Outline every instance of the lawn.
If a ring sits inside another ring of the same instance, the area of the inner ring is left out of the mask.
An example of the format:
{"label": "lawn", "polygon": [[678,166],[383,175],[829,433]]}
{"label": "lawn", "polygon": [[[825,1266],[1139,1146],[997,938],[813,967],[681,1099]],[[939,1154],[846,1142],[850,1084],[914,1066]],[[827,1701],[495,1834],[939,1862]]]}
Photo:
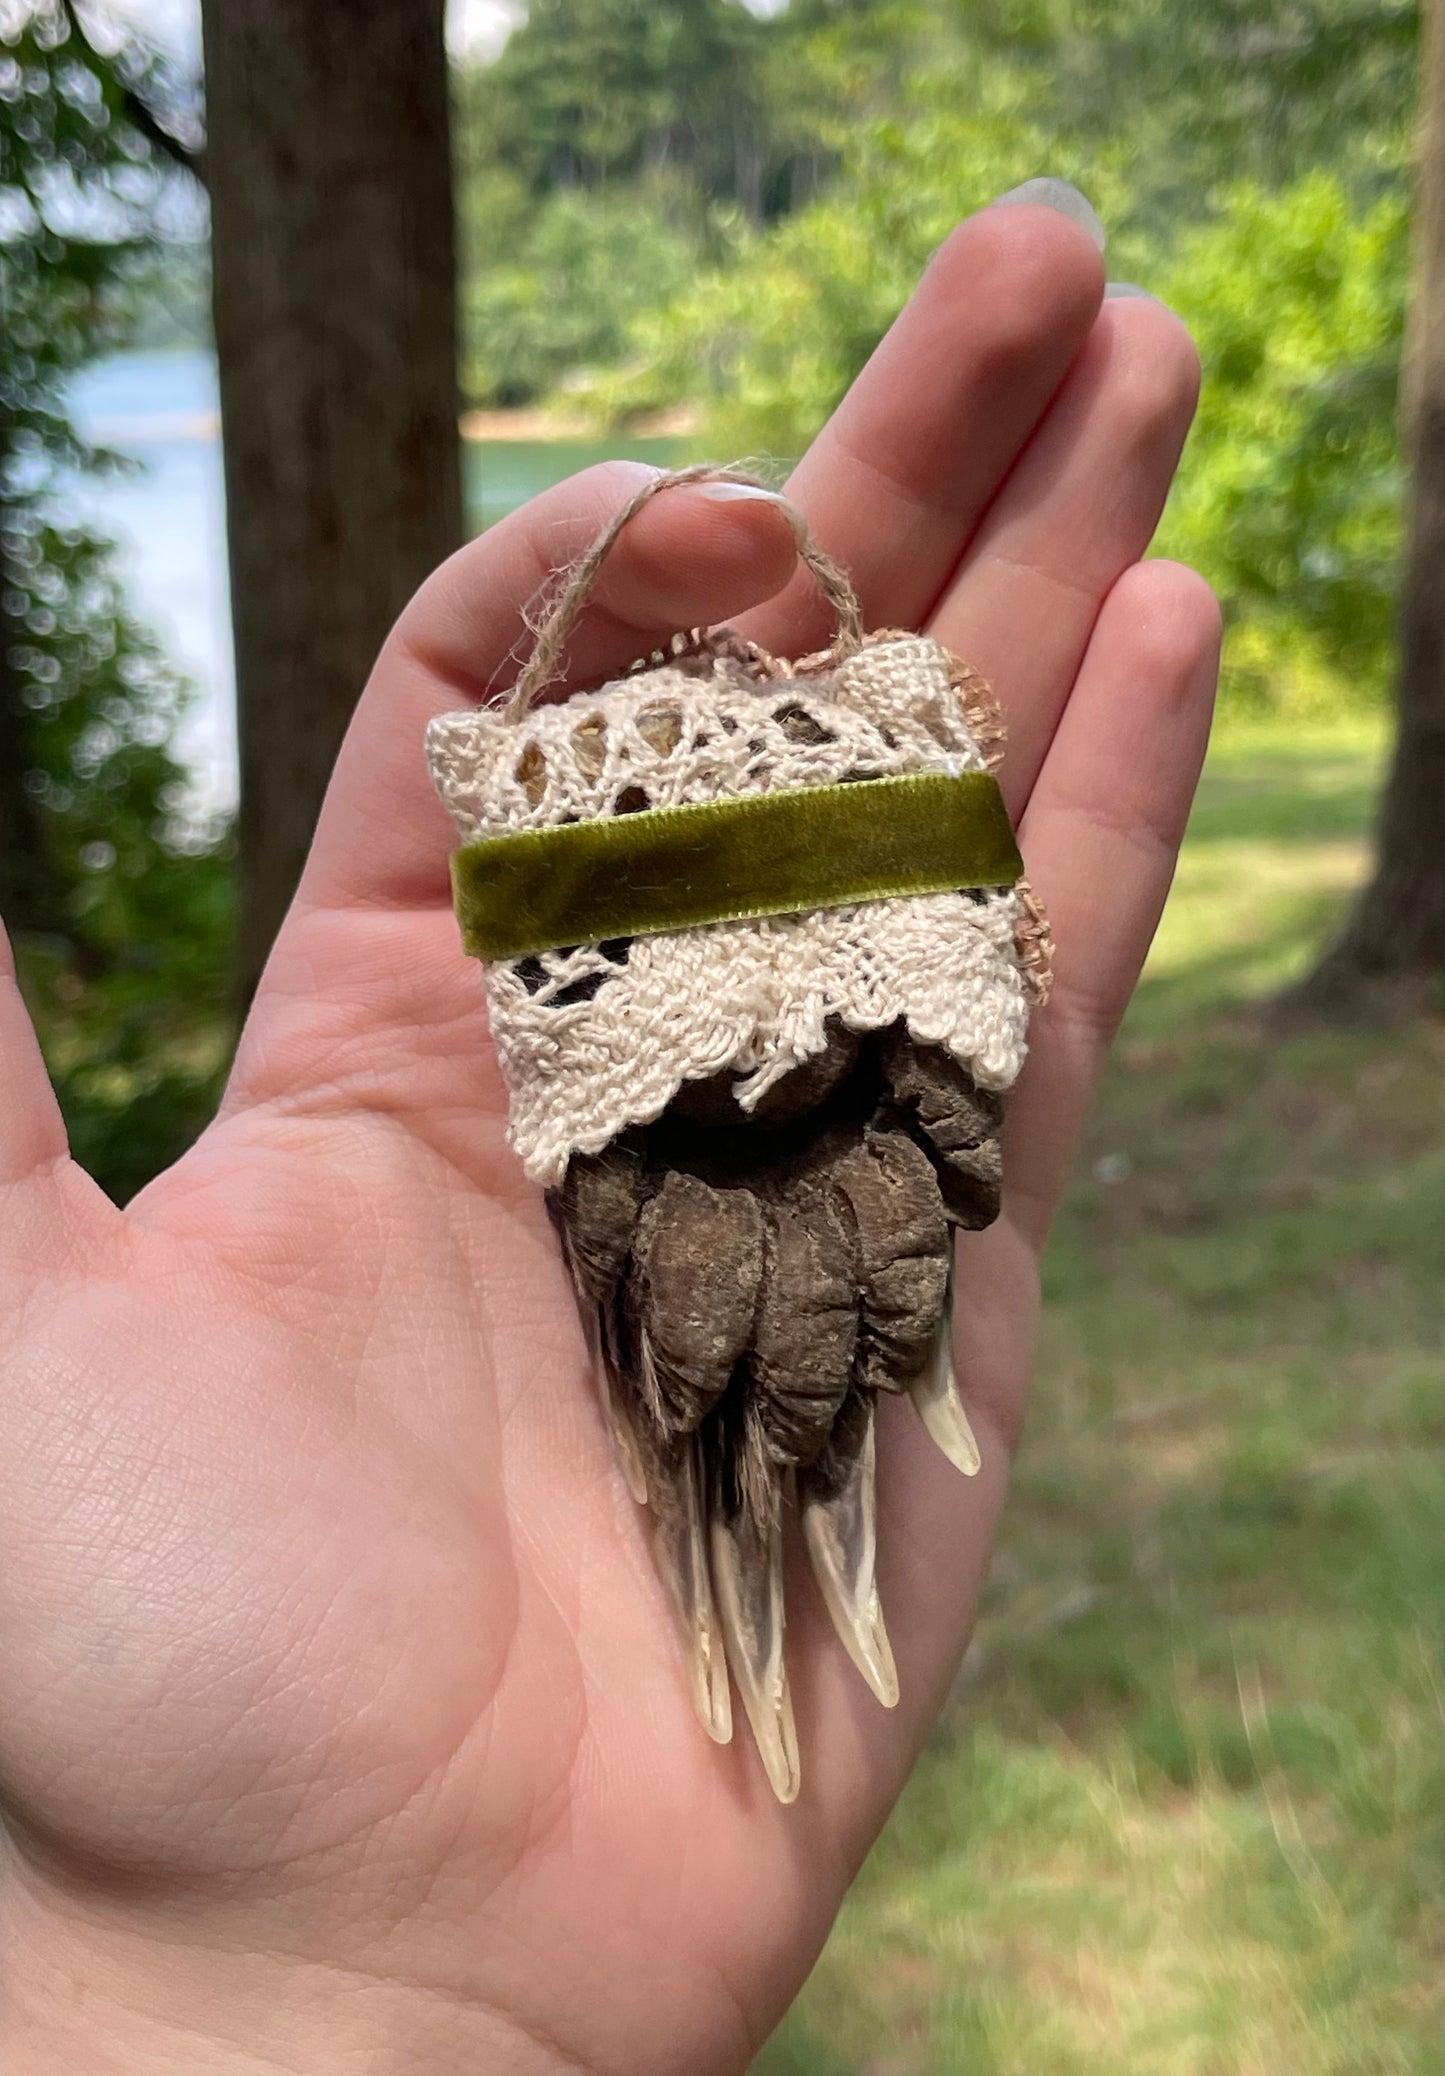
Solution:
{"label": "lawn", "polygon": [[1305,964],[1363,865],[1381,742],[1367,727],[1232,730],[1213,751],[1172,902],[1100,1100],[1046,1267],[1046,1320],[1031,1422],[975,1640],[945,1718],[794,2011],[756,2064],[757,2076],[1418,2076],[1441,2071],[1440,1030],[1431,1024],[1392,1034],[1272,1035],[1257,1007]]}

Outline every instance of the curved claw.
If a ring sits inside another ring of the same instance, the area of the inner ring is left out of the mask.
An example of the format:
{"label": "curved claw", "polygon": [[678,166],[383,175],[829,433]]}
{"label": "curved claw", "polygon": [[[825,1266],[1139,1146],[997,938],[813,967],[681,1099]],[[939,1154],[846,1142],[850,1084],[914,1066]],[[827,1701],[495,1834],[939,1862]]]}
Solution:
{"label": "curved claw", "polygon": [[875,1399],[870,1392],[858,1394],[839,1417],[827,1451],[819,1462],[800,1473],[801,1523],[812,1567],[835,1628],[853,1662],[883,1707],[892,1708],[899,1699],[899,1683],[876,1586]]}
{"label": "curved claw", "polygon": [[981,1466],[980,1454],[955,1379],[952,1360],[952,1302],[953,1276],[950,1268],[948,1292],[929,1359],[908,1391],[928,1433],[948,1460],[966,1476],[976,1475]]}
{"label": "curved claw", "polygon": [[659,1459],[653,1464],[648,1486],[654,1516],[653,1547],[656,1562],[671,1603],[689,1679],[694,1707],[710,1738],[723,1745],[732,1739],[731,1701],[722,1632],[714,1605],[709,1576],[704,1489],[700,1445],[694,1436],[670,1466]]}
{"label": "curved claw", "polygon": [[726,1512],[714,1497],[709,1535],[713,1579],[729,1661],[770,1783],[780,1803],[790,1804],[798,1794],[801,1779],[798,1746],[784,1655],[784,1618],[780,1506],[774,1504],[765,1523],[747,1503]]}

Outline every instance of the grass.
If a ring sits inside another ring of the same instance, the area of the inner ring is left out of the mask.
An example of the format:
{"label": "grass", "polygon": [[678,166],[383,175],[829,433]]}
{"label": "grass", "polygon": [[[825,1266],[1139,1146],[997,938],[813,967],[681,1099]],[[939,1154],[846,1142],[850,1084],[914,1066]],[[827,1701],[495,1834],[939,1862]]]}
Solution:
{"label": "grass", "polygon": [[1261,727],[1228,735],[1212,755],[1171,907],[1108,1077],[1046,1268],[1047,1313],[1032,1420],[973,1647],[943,1722],[797,2005],[755,2066],[758,2076],[1434,2076],[1441,2070],[1441,1796],[1439,1254],[1439,1030],[1272,1038],[1253,1011],[1304,966],[1364,865],[1380,738],[1363,727],[1288,733]]}

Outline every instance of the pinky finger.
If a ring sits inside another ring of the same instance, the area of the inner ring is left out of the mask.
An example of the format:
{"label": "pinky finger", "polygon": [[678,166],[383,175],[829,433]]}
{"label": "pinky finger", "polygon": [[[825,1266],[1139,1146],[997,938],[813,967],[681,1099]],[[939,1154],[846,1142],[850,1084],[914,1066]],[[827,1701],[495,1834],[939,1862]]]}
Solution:
{"label": "pinky finger", "polygon": [[1030,1058],[1008,1121],[1009,1212],[1037,1244],[1044,1239],[1107,1048],[1135,987],[1167,896],[1208,739],[1220,645],[1219,608],[1205,580],[1181,565],[1153,560],[1135,565],[1116,581],[1100,613],[1071,696],[1030,799],[1019,836],[1030,874],[1048,911],[1057,949],[1053,993],[1031,1039]]}

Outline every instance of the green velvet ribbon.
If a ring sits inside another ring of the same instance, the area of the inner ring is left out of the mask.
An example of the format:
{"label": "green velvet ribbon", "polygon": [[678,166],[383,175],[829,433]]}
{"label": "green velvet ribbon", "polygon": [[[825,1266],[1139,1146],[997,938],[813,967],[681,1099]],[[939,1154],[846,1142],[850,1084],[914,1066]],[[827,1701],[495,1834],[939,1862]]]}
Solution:
{"label": "green velvet ribbon", "polygon": [[894,897],[1011,885],[1023,867],[997,781],[985,772],[914,774],[720,799],[471,840],[452,855],[454,899],[467,952],[494,962],[555,948]]}

